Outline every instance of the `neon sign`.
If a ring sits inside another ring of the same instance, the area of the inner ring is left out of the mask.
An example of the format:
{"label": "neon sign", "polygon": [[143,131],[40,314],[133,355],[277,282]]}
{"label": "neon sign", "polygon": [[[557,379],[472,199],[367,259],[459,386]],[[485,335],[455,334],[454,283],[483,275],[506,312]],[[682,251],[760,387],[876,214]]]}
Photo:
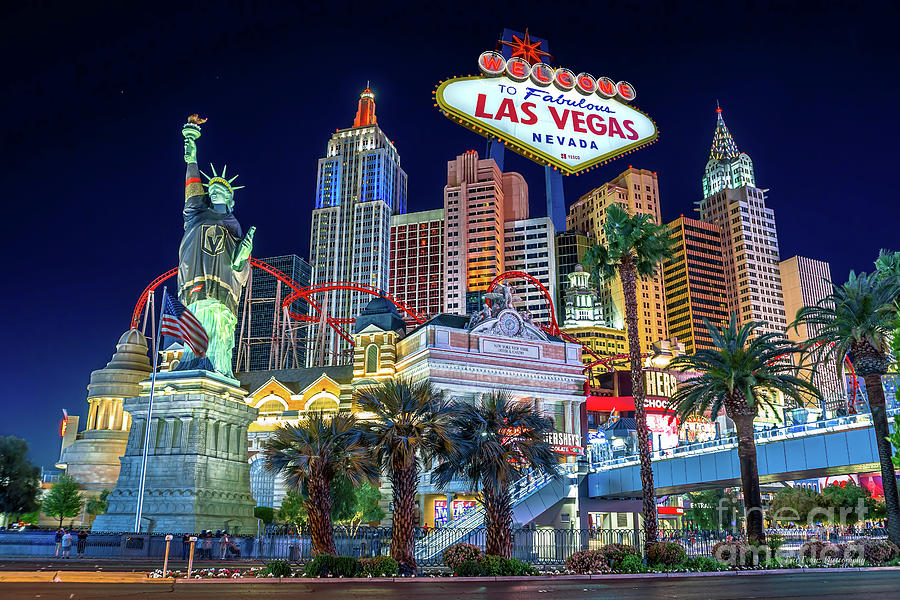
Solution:
{"label": "neon sign", "polygon": [[566,174],[577,174],[651,143],[657,138],[657,127],[648,116],[628,104],[637,96],[634,86],[626,81],[615,81],[607,76],[597,77],[585,72],[577,73],[565,68],[554,68],[543,62],[532,64],[520,57],[505,58],[497,52],[487,51],[477,59],[482,75],[456,78],[442,82],[435,91],[436,103],[444,115],[484,136],[502,141],[507,147],[540,164],[550,165]]}

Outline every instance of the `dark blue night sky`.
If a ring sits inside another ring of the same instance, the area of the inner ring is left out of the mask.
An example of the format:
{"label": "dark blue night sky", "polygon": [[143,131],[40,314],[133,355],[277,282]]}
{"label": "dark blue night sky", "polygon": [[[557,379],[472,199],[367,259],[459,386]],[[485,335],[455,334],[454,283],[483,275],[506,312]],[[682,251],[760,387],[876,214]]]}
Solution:
{"label": "dark blue night sky", "polygon": [[[879,3],[732,2],[665,4],[635,2],[545,3],[505,2],[437,5],[368,2],[348,6],[333,2],[289,6],[264,1],[222,10],[214,3],[165,7],[158,3],[140,14],[120,4],[70,3],[18,3],[5,9],[2,38],[4,66],[0,97],[3,109],[4,274],[0,433],[27,438],[34,462],[50,466],[59,454],[56,427],[63,408],[83,416],[89,373],[107,363],[141,290],[152,278],[175,265],[182,226],[183,159],[180,126],[194,111],[209,118],[199,142],[200,163],[226,163],[246,187],[236,194],[236,212],[243,226],[257,225],[255,255],[307,254],[317,163],[332,131],[351,125],[358,95],[369,79],[376,95],[378,123],[397,145],[409,180],[409,208],[413,211],[441,207],[447,160],[469,148],[484,152],[484,140],[442,117],[432,105],[431,92],[439,79],[476,72],[475,60],[508,26],[549,40],[555,65],[632,82],[639,93],[635,105],[655,119],[661,134],[657,144],[565,183],[568,203],[632,165],[658,171],[664,219],[692,213],[713,133],[717,99],[740,149],[753,157],[759,187],[769,188],[768,205],[774,208],[783,258],[799,254],[830,261],[834,278],[842,281],[850,270],[869,270],[880,247],[899,249],[900,202],[893,181],[897,168],[897,7]],[[530,184],[533,216],[544,215],[543,169],[509,153],[506,169],[522,171]]]}

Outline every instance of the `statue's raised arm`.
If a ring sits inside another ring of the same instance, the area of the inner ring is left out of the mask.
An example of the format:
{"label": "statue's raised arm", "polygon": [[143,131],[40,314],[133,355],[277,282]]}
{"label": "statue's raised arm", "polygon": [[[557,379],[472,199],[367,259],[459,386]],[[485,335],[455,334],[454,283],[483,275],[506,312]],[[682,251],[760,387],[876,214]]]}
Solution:
{"label": "statue's raised arm", "polygon": [[197,161],[197,150],[196,141],[201,135],[200,125],[206,122],[206,118],[200,118],[197,113],[188,117],[187,121],[182,129],[184,140],[184,158],[187,165],[185,183],[185,206],[184,215],[186,220],[190,218],[191,213],[199,209],[205,209],[207,205],[204,196],[204,191]]}

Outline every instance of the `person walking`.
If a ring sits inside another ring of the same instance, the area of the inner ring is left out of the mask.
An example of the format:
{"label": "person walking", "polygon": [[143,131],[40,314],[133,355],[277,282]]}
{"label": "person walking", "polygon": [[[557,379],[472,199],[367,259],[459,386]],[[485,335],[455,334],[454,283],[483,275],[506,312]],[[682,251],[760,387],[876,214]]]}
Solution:
{"label": "person walking", "polygon": [[230,540],[230,538],[227,531],[223,531],[221,541],[221,554],[220,559],[223,560],[226,558],[228,548]]}
{"label": "person walking", "polygon": [[85,551],[86,547],[86,541],[88,537],[87,531],[82,529],[78,532],[77,537],[77,543],[76,547],[77,553],[77,558],[81,559],[84,558]]}
{"label": "person walking", "polygon": [[58,528],[55,534],[55,557],[59,559],[62,543],[62,539],[65,533],[62,528]]}
{"label": "person walking", "polygon": [[182,560],[187,560],[188,555],[190,547],[190,534],[184,533],[182,537]]}
{"label": "person walking", "polygon": [[62,554],[64,559],[70,559],[70,552],[72,544],[73,539],[70,531],[65,531],[62,538]]}

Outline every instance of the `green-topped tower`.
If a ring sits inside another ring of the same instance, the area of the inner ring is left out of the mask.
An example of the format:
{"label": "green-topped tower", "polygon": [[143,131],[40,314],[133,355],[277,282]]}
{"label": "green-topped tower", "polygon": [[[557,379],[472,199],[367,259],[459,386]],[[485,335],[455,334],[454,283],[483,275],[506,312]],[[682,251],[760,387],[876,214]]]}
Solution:
{"label": "green-topped tower", "polygon": [[717,106],[717,121],[709,157],[702,180],[702,187],[703,197],[707,198],[723,189],[747,186],[755,186],[755,178],[752,160],[747,154],[739,151],[738,147],[724,121],[721,107]]}
{"label": "green-topped tower", "polygon": [[717,119],[709,156],[702,179],[703,199],[698,202],[701,220],[719,225],[721,238],[729,311],[737,313],[740,324],[749,321],[765,321],[763,332],[784,332],[787,325],[779,266],[779,247],[773,210],[766,206],[766,190],[757,187],[753,164],[749,155],[741,151],[725,123],[721,107],[716,106]]}

